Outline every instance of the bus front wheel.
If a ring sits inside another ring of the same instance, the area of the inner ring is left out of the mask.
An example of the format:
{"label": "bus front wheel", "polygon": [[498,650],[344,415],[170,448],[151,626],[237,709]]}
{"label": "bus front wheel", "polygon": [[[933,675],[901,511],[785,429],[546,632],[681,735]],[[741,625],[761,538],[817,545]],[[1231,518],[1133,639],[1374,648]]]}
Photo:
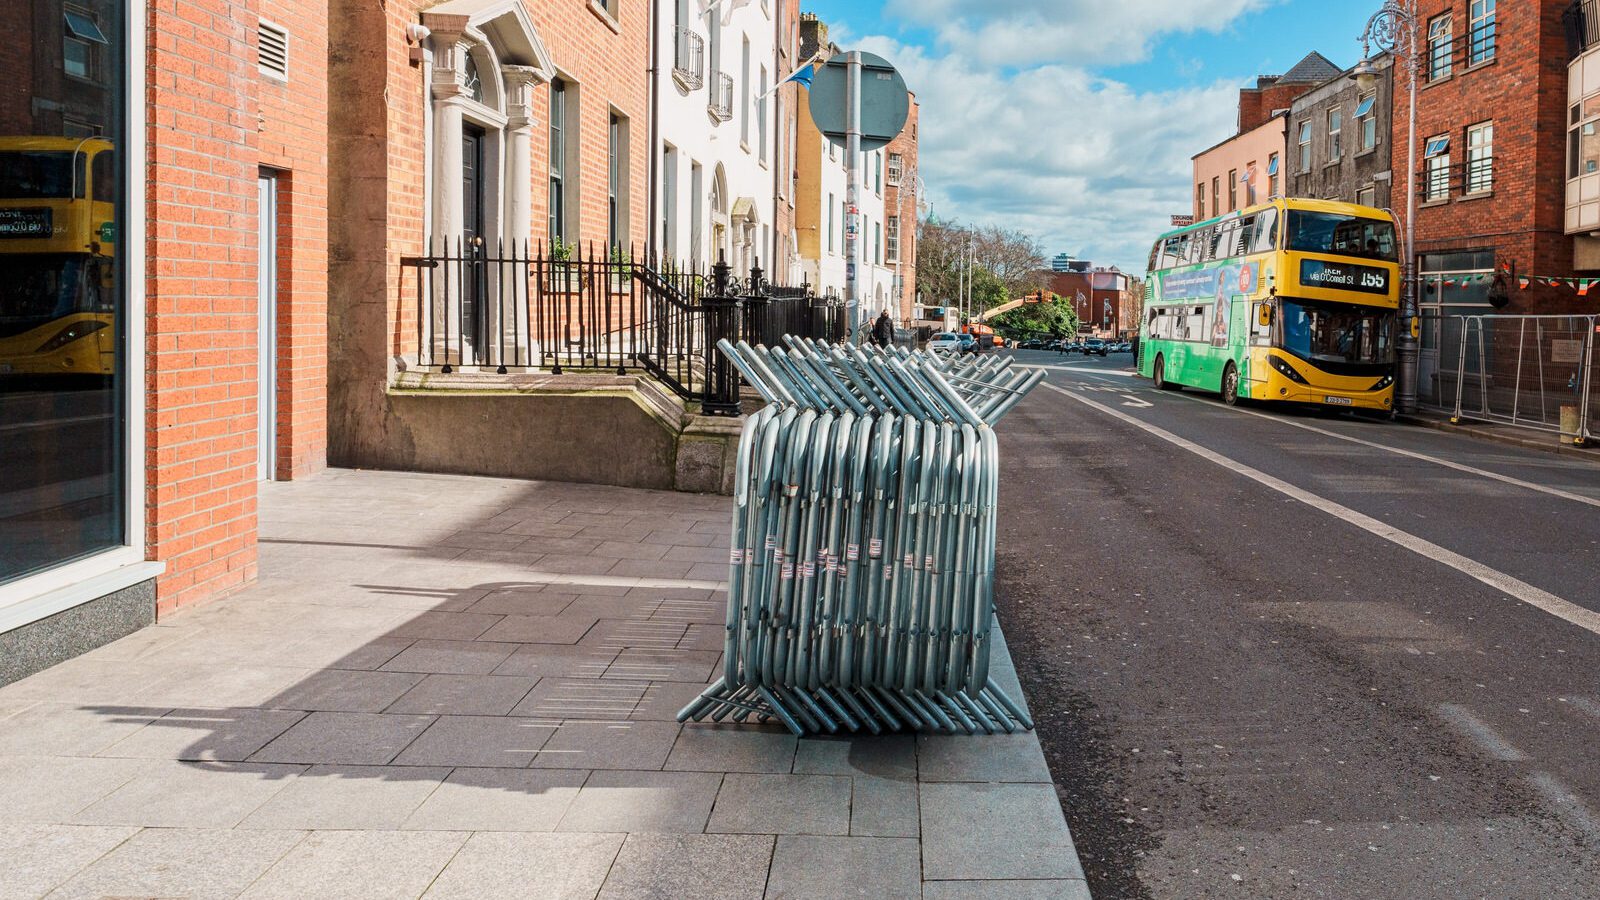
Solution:
{"label": "bus front wheel", "polygon": [[1239,380],[1238,371],[1234,363],[1230,362],[1226,365],[1221,382],[1221,394],[1226,405],[1235,406],[1239,403]]}
{"label": "bus front wheel", "polygon": [[1177,390],[1180,386],[1166,381],[1164,372],[1165,366],[1164,361],[1164,357],[1158,355],[1155,361],[1153,369],[1153,383],[1156,388],[1162,390]]}

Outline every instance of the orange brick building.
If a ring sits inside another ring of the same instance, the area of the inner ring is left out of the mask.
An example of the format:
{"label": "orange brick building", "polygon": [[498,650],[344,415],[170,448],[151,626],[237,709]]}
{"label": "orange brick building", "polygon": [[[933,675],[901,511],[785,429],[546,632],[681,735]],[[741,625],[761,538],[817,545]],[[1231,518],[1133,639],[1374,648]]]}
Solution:
{"label": "orange brick building", "polygon": [[902,324],[913,322],[917,293],[917,223],[919,219],[918,131],[920,106],[913,95],[905,128],[884,150],[887,171],[885,202],[885,264],[895,272],[894,285],[898,296],[897,321]]}
{"label": "orange brick building", "polygon": [[[298,477],[325,465],[327,131],[325,5],[293,0],[188,0],[152,5],[126,0],[65,4],[55,0],[4,5],[9,83],[0,89],[0,206],[10,240],[0,242],[0,318],[0,424],[19,426],[0,464],[0,651],[0,684],[121,635],[179,607],[223,595],[256,577],[257,489],[261,479]],[[268,20],[268,42],[257,43],[262,19]],[[273,33],[271,21],[294,26]]]}
{"label": "orange brick building", "polygon": [[339,85],[331,106],[333,192],[340,200],[330,232],[330,456],[337,465],[373,464],[408,425],[396,420],[388,387],[396,371],[418,359],[416,285],[403,278],[401,260],[464,239],[482,238],[489,247],[551,242],[603,253],[609,246],[642,247],[646,239],[649,101],[647,77],[651,5],[643,0],[596,0],[580,5],[550,0],[451,0],[438,4],[404,2],[379,5],[353,0],[331,0],[332,82]]}

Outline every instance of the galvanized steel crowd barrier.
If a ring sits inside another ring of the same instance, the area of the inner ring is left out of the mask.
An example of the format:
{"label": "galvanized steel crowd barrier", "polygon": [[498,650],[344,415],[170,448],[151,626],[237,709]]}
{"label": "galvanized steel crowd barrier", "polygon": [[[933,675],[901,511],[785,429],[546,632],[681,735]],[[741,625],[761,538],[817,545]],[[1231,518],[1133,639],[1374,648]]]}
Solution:
{"label": "galvanized steel crowd barrier", "polygon": [[1522,315],[1474,315],[1454,317],[1451,327],[1441,329],[1439,379],[1454,382],[1440,390],[1455,421],[1477,420],[1557,433],[1570,442],[1582,444],[1600,437],[1600,403],[1595,403],[1595,362],[1600,316]]}
{"label": "galvanized steel crowd barrier", "polygon": [[990,679],[999,458],[993,425],[1044,379],[1044,372],[1014,370],[1011,358],[940,359],[927,352],[828,344],[790,337],[782,349],[719,342],[719,348],[768,404],[746,421],[739,450],[723,670],[720,679],[680,712],[679,720],[777,720],[798,735],[847,731],[1010,732],[1033,727],[1025,711]]}

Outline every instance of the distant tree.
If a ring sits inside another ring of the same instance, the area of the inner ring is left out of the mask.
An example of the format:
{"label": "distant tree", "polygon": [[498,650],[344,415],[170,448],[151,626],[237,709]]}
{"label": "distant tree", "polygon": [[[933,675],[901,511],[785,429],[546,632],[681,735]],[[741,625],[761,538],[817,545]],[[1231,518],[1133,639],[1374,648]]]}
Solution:
{"label": "distant tree", "polygon": [[1053,293],[1046,302],[1025,305],[996,317],[993,322],[996,326],[1014,332],[1031,334],[1072,335],[1077,333],[1079,322],[1071,303]]}
{"label": "distant tree", "polygon": [[1022,232],[993,226],[973,227],[946,221],[924,219],[919,222],[917,272],[919,289],[929,305],[955,305],[960,302],[969,259],[972,276],[973,308],[982,310],[1046,287],[1049,277],[1042,248],[1032,237]]}

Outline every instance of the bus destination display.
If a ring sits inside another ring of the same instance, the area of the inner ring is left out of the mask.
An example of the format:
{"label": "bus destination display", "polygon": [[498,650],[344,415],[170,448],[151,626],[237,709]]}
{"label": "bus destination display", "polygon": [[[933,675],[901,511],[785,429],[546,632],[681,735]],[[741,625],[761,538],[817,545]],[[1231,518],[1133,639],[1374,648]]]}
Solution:
{"label": "bus destination display", "polygon": [[53,230],[52,211],[48,208],[0,208],[0,238],[24,238],[51,237]]}
{"label": "bus destination display", "polygon": [[1384,295],[1389,292],[1388,272],[1378,268],[1319,260],[1307,259],[1301,262],[1300,282],[1305,286],[1370,293]]}

